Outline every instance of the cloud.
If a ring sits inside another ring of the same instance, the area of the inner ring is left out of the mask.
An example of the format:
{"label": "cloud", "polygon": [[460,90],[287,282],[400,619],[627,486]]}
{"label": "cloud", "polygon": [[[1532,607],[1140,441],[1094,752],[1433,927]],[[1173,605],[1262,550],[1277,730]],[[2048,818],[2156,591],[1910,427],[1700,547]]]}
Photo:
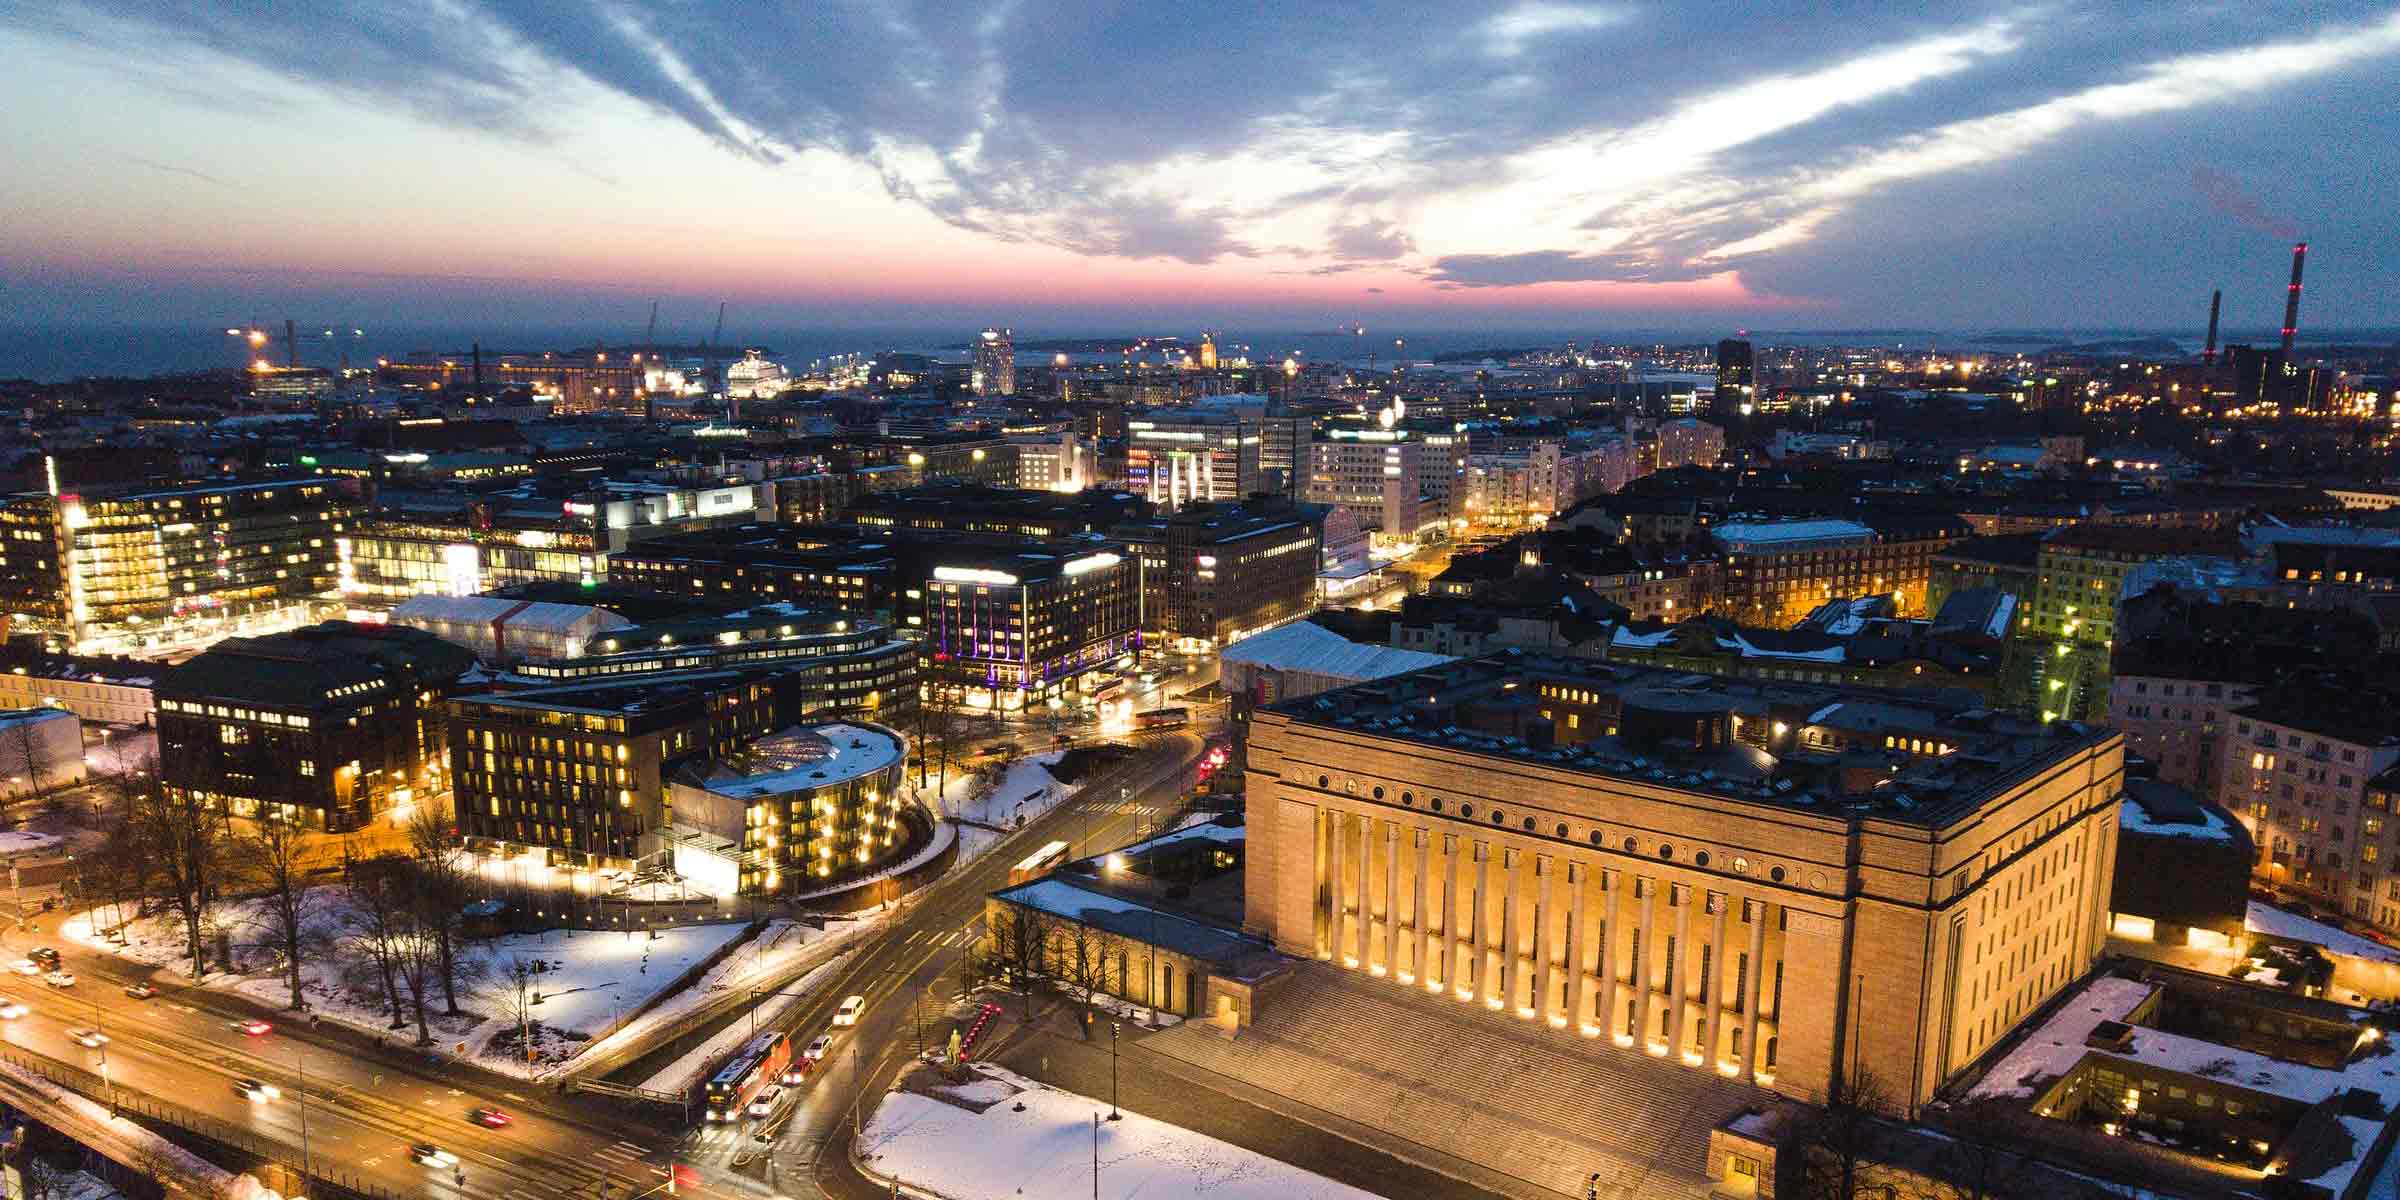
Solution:
{"label": "cloud", "polygon": [[1621,23],[1630,15],[1624,10],[1614,6],[1544,2],[1538,1],[1518,4],[1487,19],[1480,27],[1486,53],[1497,58],[1512,58],[1524,53],[1531,43],[1559,36],[1591,32]]}
{"label": "cloud", "polygon": [[891,197],[982,235],[1102,257],[1206,264],[1263,260],[1251,269],[1329,277],[1372,265],[1410,272],[1441,291],[1589,281],[1690,282],[1778,262],[1856,227],[1858,215],[1931,181],[1996,170],[2145,121],[2158,137],[2177,113],[2300,103],[2298,84],[2400,55],[2400,14],[2356,0],[2333,0],[2295,30],[2272,11],[2183,12],[2129,0],[2099,0],[2064,14],[2001,0],[1969,0],[1941,15],[1911,15],[1854,0],[1738,6],[1518,3],[1476,19],[1417,3],[1266,7],[1213,14],[1202,39],[1182,9],[1130,5],[1101,19],[1065,0],[1018,0],[966,9],[938,0],[632,6],[617,0],[445,0],[432,11],[357,0],[332,0],[265,13],[219,0],[158,0],[142,5],[65,2],[0,8],[0,23],[90,44],[165,79],[208,78],[208,63],[231,59],[305,85],[411,111],[426,120],[540,142],[579,115],[560,100],[594,88],[621,95],[770,171],[822,149],[868,164]]}
{"label": "cloud", "polygon": [[161,162],[138,156],[127,156],[125,161],[150,170],[190,178],[221,187],[234,187],[229,182],[214,175],[193,168]]}

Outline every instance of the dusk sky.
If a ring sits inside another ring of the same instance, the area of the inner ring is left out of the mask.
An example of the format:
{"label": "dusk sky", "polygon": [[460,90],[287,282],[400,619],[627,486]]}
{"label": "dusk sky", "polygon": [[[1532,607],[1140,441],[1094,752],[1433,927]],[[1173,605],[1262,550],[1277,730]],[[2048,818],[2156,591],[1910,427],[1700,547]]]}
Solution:
{"label": "dusk sky", "polygon": [[2090,4],[1961,6],[1919,18],[1886,4],[979,4],[698,2],[657,5],[494,0],[80,4],[1,5],[0,323],[203,323],[256,312],[388,321],[638,319],[654,295],[690,311],[727,299],[750,318],[848,327],[984,323],[1121,328],[1143,320],[1316,327],[1347,319],[1453,328],[2197,326],[2217,285],[2233,328],[2276,325],[2292,233],[2312,242],[2304,323],[2317,329],[2399,324],[2400,11],[2383,4]]}

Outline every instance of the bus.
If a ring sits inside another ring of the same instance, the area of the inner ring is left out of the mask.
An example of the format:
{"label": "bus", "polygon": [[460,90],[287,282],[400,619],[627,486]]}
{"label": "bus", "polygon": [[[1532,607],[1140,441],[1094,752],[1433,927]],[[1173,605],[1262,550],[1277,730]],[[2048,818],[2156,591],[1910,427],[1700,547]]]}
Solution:
{"label": "bus", "polygon": [[1013,885],[1046,875],[1068,860],[1069,844],[1065,841],[1053,841],[1029,855],[1011,868],[1009,881]]}
{"label": "bus", "polygon": [[1110,678],[1088,689],[1086,693],[1087,700],[1094,702],[1104,701],[1123,689],[1125,681],[1121,678]]}
{"label": "bus", "polygon": [[1189,710],[1185,707],[1163,707],[1140,712],[1135,716],[1136,729],[1156,729],[1179,728],[1189,723]]}
{"label": "bus", "polygon": [[707,1119],[713,1122],[740,1120],[751,1101],[768,1085],[799,1082],[792,1063],[790,1036],[782,1031],[761,1034],[724,1063],[709,1080],[707,1086]]}

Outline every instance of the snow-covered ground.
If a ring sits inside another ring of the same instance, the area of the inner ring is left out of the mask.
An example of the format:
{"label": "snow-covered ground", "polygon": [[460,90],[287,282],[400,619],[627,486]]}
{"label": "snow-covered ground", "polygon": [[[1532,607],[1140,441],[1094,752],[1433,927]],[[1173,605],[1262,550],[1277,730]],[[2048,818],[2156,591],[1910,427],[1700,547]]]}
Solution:
{"label": "snow-covered ground", "polygon": [[[971,780],[953,780],[952,786],[963,794],[945,798],[946,811],[965,821],[1013,829],[1040,816],[1076,795],[1081,785],[1064,783],[1049,773],[1048,766],[1060,760],[1063,752],[1052,751],[1024,757],[1009,766],[990,789],[971,789]],[[971,861],[1007,835],[990,829],[961,824],[959,863]]]}
{"label": "snow-covered ground", "polygon": [[[461,1041],[484,1066],[522,1076],[540,1076],[577,1053],[625,1012],[634,1009],[741,934],[746,926],[728,923],[661,929],[655,938],[610,931],[562,931],[513,935],[472,943],[462,958],[459,1017],[440,1016],[438,984],[428,983],[428,1025],[436,1042],[446,1051]],[[348,915],[336,888],[311,889],[306,927],[319,950],[303,965],[303,992],[315,1016],[379,1034],[391,1031],[391,1011],[382,999],[378,975],[359,953],[346,949]],[[205,985],[245,995],[276,1009],[289,1003],[289,993],[263,901],[221,905],[211,924],[227,932],[240,971],[210,975]],[[142,919],[125,926],[125,946],[92,938],[91,913],[68,918],[61,931],[68,938],[179,974],[189,971],[182,931],[173,916]],[[531,1018],[543,1028],[535,1044],[540,1061],[528,1065],[517,1040],[514,988],[505,980],[510,964],[520,960],[543,965],[531,984],[541,1001],[529,1006]],[[395,1036],[413,1036],[414,1026],[404,987],[403,1011],[410,1024]]]}
{"label": "snow-covered ground", "polygon": [[708,1069],[748,1041],[760,1025],[770,1026],[831,978],[852,955],[847,950],[815,968],[793,984],[768,997],[755,1007],[755,1021],[745,1021],[733,1024],[638,1085],[646,1089],[667,1092],[685,1092],[695,1087]]}
{"label": "snow-covered ground", "polygon": [[2331,954],[2346,955],[2378,962],[2400,962],[2400,950],[2338,928],[2253,900],[2247,906],[2245,925],[2247,931],[2319,945]]}
{"label": "snow-covered ground", "polygon": [[17,830],[0,831],[0,858],[8,858],[53,849],[63,842],[61,837],[45,833]]}
{"label": "snow-covered ground", "polygon": [[[959,1200],[1013,1200],[1027,1196],[1091,1195],[1096,1116],[1108,1113],[1107,1102],[1050,1088],[989,1066],[976,1065],[985,1082],[953,1093],[976,1104],[1001,1099],[1004,1092],[990,1083],[1013,1084],[1026,1111],[1016,1112],[1013,1103],[992,1103],[982,1113],[923,1095],[897,1090],[885,1098],[864,1131],[860,1146],[876,1176],[898,1178],[905,1193]],[[1104,1200],[1203,1195],[1215,1200],[1371,1200],[1373,1195],[1246,1149],[1127,1111],[1121,1121],[1098,1123],[1099,1195]]]}
{"label": "snow-covered ground", "polygon": [[[691,986],[668,998],[611,1034],[603,1043],[646,1037],[659,1028],[677,1024],[714,997],[729,990],[755,989],[771,985],[807,953],[814,953],[851,940],[883,920],[882,912],[869,912],[853,918],[832,920],[822,932],[792,921],[773,921],[757,940],[727,956]],[[821,966],[802,978],[802,982],[821,977]],[[781,991],[802,990],[796,987],[775,989]]]}

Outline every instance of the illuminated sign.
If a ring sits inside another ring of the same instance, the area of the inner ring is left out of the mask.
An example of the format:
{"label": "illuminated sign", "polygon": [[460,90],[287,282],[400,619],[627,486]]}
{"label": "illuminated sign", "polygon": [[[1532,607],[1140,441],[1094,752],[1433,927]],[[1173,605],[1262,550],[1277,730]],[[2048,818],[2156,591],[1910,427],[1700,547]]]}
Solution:
{"label": "illuminated sign", "polygon": [[1013,586],[1020,582],[1017,576],[1001,571],[975,568],[947,567],[935,567],[933,577],[938,581],[960,583],[973,583],[1006,586]]}
{"label": "illuminated sign", "polygon": [[1073,577],[1096,570],[1116,565],[1122,561],[1120,555],[1104,552],[1069,561],[1062,565],[1062,572],[1069,577]]}

